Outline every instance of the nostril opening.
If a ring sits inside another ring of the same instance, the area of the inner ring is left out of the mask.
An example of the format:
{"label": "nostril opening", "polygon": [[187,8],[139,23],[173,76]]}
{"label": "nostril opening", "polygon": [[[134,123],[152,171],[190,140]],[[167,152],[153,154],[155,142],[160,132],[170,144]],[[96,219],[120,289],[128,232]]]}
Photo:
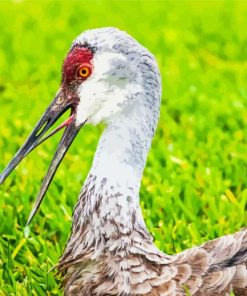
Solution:
{"label": "nostril opening", "polygon": [[47,120],[47,121],[43,123],[43,124],[38,131],[35,136],[37,138],[43,133],[46,127],[50,121],[50,119]]}

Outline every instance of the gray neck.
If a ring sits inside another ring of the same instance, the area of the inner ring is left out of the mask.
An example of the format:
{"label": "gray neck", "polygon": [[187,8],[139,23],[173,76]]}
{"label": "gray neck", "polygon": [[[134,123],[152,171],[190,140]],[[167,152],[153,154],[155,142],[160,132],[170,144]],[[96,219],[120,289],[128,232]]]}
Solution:
{"label": "gray neck", "polygon": [[105,178],[109,186],[113,186],[117,190],[123,190],[122,194],[130,187],[135,195],[139,195],[139,188],[148,152],[150,147],[153,134],[151,127],[147,125],[146,120],[147,115],[145,111],[145,107],[138,106],[139,101],[135,105],[135,109],[126,110],[127,116],[123,115],[119,116],[117,120],[110,123],[106,128],[99,142],[90,173],[100,179]]}
{"label": "gray neck", "polygon": [[144,69],[139,69],[147,76],[143,78],[146,83],[143,87],[143,92],[136,96],[132,103],[113,119],[109,122],[99,142],[92,167],[80,194],[78,203],[74,211],[73,228],[75,230],[84,225],[91,228],[83,238],[85,241],[104,237],[104,239],[128,234],[137,229],[147,233],[139,204],[139,190],[147,156],[156,127],[159,113],[160,97],[160,91],[159,87],[151,89],[149,85],[159,84],[157,73],[150,71],[157,68],[155,65],[150,69],[150,59],[148,63],[143,63]]}
{"label": "gray neck", "polygon": [[131,230],[133,226],[133,221],[132,216],[136,218],[140,224],[144,223],[141,215],[139,203],[139,190],[143,172],[147,156],[151,143],[155,127],[149,124],[148,116],[152,116],[150,110],[136,101],[133,106],[122,115],[118,115],[118,119],[109,123],[100,139],[94,159],[92,167],[80,195],[80,201],[82,212],[80,216],[80,221],[87,219],[91,220],[95,211],[99,212],[97,218],[91,223],[96,223],[98,218],[101,221],[112,219],[119,225],[119,231],[125,233]]}
{"label": "gray neck", "polygon": [[92,166],[89,174],[94,176],[101,180],[105,179],[109,186],[113,187],[117,190],[124,192],[131,188],[131,189],[136,196],[139,196],[139,190],[143,172],[145,165],[147,156],[156,127],[158,119],[160,106],[160,83],[158,69],[154,59],[151,59],[151,56],[142,56],[142,62],[139,67],[142,74],[143,72],[143,91],[135,94],[134,98],[128,99],[128,105],[109,122],[99,142]]}

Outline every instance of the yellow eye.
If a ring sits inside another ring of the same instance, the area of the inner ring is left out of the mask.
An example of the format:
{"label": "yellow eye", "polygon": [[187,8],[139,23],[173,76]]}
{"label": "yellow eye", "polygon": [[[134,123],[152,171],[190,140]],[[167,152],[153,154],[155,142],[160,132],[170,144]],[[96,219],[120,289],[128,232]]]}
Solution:
{"label": "yellow eye", "polygon": [[86,78],[91,74],[91,70],[89,66],[81,66],[78,70],[78,76],[83,77],[81,78]]}

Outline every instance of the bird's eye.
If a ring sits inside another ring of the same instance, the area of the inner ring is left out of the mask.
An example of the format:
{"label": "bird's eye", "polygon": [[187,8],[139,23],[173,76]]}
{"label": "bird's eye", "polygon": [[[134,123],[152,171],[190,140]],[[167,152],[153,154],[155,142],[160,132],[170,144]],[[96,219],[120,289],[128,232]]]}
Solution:
{"label": "bird's eye", "polygon": [[78,76],[84,79],[88,77],[91,73],[91,68],[88,66],[82,65],[84,66],[80,66],[77,72]]}

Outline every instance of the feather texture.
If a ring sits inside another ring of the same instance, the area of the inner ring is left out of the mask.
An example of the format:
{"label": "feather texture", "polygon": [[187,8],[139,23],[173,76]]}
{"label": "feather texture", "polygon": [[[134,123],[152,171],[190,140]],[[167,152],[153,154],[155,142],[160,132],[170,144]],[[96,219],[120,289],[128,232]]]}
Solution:
{"label": "feather texture", "polygon": [[[107,220],[100,216],[101,200],[97,204],[97,208],[92,209],[93,213],[88,214],[91,218],[84,220],[80,220],[83,208],[87,200],[88,192],[90,186],[85,186],[74,213],[74,219],[73,230],[63,255],[58,265],[58,270],[64,274],[65,295],[144,295],[176,295],[180,296],[191,295],[201,296],[228,295],[233,291],[237,295],[242,296],[247,294],[247,228],[232,235],[227,235],[205,243],[201,245],[172,256],[167,255],[159,251],[152,242],[152,238],[145,228],[140,227],[138,220],[138,211],[134,211],[137,219],[133,219],[131,228],[127,233],[121,232],[121,226],[116,223],[117,217],[113,220]],[[102,231],[97,231],[93,226],[96,216],[102,221],[96,224]],[[97,184],[96,178],[91,176],[89,185],[92,181]],[[101,182],[101,191],[106,186],[106,182]]]}
{"label": "feather texture", "polygon": [[[107,126],[100,140],[90,172],[80,194],[78,202],[74,210],[72,232],[57,269],[64,275],[64,290],[66,296],[83,295],[101,296],[116,295],[183,296],[187,295],[200,296],[226,296],[233,292],[238,296],[247,295],[247,230],[244,229],[234,234],[221,237],[175,255],[166,255],[156,248],[144,222],[139,203],[139,190],[146,159],[156,127],[159,115],[161,91],[161,82],[159,70],[155,60],[150,52],[125,33],[113,28],[103,28],[85,32],[76,39],[73,46],[87,46],[93,49],[96,57],[95,70],[100,76],[95,75],[88,84],[83,85],[79,108],[83,117],[86,109],[102,108],[109,116],[98,111],[90,117],[93,124],[105,120]],[[98,84],[102,93],[92,96],[91,89],[97,89]],[[85,90],[88,98],[82,97]],[[98,83],[92,87],[94,81]],[[85,105],[85,99],[89,105]],[[93,101],[96,95],[97,100]]]}

